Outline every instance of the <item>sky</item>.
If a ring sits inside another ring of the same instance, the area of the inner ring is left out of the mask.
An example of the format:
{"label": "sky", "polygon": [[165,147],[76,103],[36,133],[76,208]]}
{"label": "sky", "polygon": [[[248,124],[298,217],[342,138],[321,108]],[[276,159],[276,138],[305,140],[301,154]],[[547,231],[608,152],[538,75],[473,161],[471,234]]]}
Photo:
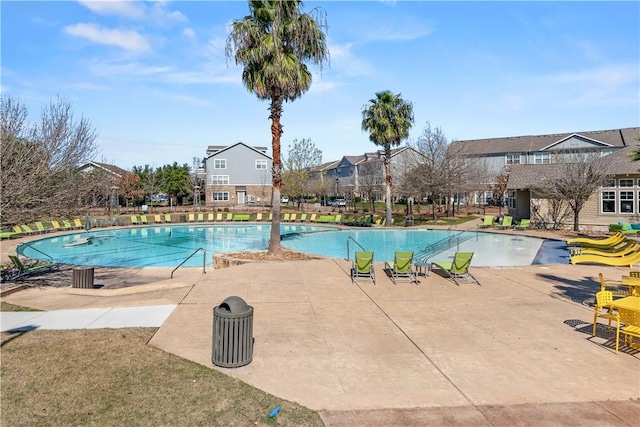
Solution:
{"label": "sky", "polygon": [[[390,90],[412,103],[415,119],[408,143],[420,137],[426,125],[440,128],[450,141],[601,130],[640,126],[640,1],[549,2],[373,1],[308,1],[303,4],[306,11],[319,8],[326,13],[329,60],[321,69],[312,66],[313,84],[298,100],[284,104],[282,150],[284,157],[293,141],[307,138],[322,151],[325,162],[377,150],[361,127],[363,107],[380,91]],[[193,165],[195,159],[204,159],[207,146],[241,143],[272,148],[268,104],[246,90],[241,80],[242,67],[224,55],[230,23],[250,13],[247,1],[0,1],[1,45],[0,92],[21,102],[29,109],[30,119],[36,121],[44,107],[59,96],[71,101],[76,119],[87,118],[96,129],[98,152],[95,160],[130,169],[135,166]]]}

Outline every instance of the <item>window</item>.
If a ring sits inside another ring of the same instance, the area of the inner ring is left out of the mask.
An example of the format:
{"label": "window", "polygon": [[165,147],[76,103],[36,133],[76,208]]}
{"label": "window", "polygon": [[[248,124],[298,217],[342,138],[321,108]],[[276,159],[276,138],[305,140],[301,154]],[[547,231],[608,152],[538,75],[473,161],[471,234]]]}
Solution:
{"label": "window", "polygon": [[633,187],[634,183],[634,180],[632,179],[620,179],[619,182],[619,187],[625,188],[632,187]]}
{"label": "window", "polygon": [[226,159],[214,159],[214,169],[226,169]]}
{"label": "window", "polygon": [[534,153],[534,164],[546,164],[550,163],[550,158],[549,153]]}
{"label": "window", "polygon": [[633,191],[622,191],[619,193],[620,199],[620,213],[633,213]]}
{"label": "window", "polygon": [[615,194],[617,194],[613,191],[603,191],[601,196],[602,202],[602,212],[605,213],[614,213],[615,211],[615,201],[616,199]]}
{"label": "window", "polygon": [[212,200],[215,201],[228,201],[229,199],[229,192],[225,191],[221,192],[213,192],[212,195]]}
{"label": "window", "polygon": [[214,185],[228,185],[229,183],[229,175],[212,175],[211,180],[211,184]]}
{"label": "window", "polygon": [[613,179],[605,179],[603,182],[602,187],[613,188],[615,188],[616,184],[615,180]]}
{"label": "window", "polygon": [[514,190],[508,190],[506,194],[506,206],[511,209],[516,209],[516,191]]}
{"label": "window", "polygon": [[263,159],[257,159],[255,162],[255,169],[258,170],[266,170],[267,168],[267,160]]}
{"label": "window", "polygon": [[506,164],[509,165],[520,164],[521,162],[521,157],[519,153],[517,154],[506,154]]}

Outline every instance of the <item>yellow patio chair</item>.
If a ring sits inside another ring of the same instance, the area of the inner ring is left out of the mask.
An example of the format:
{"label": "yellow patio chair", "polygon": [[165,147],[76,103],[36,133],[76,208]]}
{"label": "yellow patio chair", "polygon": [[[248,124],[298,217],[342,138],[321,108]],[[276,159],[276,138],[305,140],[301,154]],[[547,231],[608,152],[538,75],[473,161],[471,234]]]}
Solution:
{"label": "yellow patio chair", "polygon": [[195,215],[194,213],[190,213],[189,215],[188,213],[188,222],[193,222],[197,221],[195,219]]}
{"label": "yellow patio chair", "polygon": [[163,222],[162,217],[160,214],[155,214],[154,217],[154,222],[157,223],[161,223]]}
{"label": "yellow patio chair", "polygon": [[140,218],[140,223],[143,224],[148,224],[148,220],[146,215],[141,215]]}
{"label": "yellow patio chair", "polygon": [[207,221],[210,222],[216,221],[215,220],[215,214],[213,213],[208,213],[207,217]]}
{"label": "yellow patio chair", "polygon": [[459,286],[461,280],[466,279],[474,282],[479,285],[481,285],[476,278],[469,271],[470,266],[474,253],[475,252],[456,252],[452,262],[444,261],[436,261],[432,262],[432,272],[435,265],[437,267],[445,273],[447,277],[451,279]]}
{"label": "yellow patio chair", "polygon": [[592,247],[609,248],[613,248],[627,241],[627,237],[623,234],[618,232],[618,233],[604,239],[600,239],[584,238],[581,237],[569,239],[567,241],[567,246],[576,246],[580,245],[584,247],[588,246]]}
{"label": "yellow patio chair", "polygon": [[229,212],[231,213],[227,213],[226,217],[226,221],[233,221],[233,213]]}
{"label": "yellow patio chair", "polygon": [[219,212],[219,213],[216,214],[216,221],[222,221],[223,219],[223,214]]}
{"label": "yellow patio chair", "polygon": [[599,272],[599,279],[601,287],[599,291],[610,291],[614,297],[625,297],[629,295],[626,289],[619,289],[623,286],[622,282],[615,281],[609,280],[605,280],[603,274]]}
{"label": "yellow patio chair", "polygon": [[198,213],[197,216],[197,221],[200,222],[204,222],[204,213]]}
{"label": "yellow patio chair", "polygon": [[404,251],[404,252],[399,251],[395,253],[393,261],[385,262],[385,268],[394,284],[396,284],[397,280],[405,279],[411,282],[419,283],[413,265],[413,252]]}
{"label": "yellow patio chair", "polygon": [[613,295],[611,291],[600,291],[596,293],[596,301],[594,307],[594,316],[593,325],[592,336],[596,336],[597,323],[597,319],[600,318],[607,319],[608,323],[607,332],[611,332],[611,322],[618,319],[617,313],[614,313],[610,305],[613,300]]}
{"label": "yellow patio chair", "polygon": [[376,283],[374,265],[374,252],[360,251],[356,251],[351,270],[351,275],[352,283],[356,282],[356,279],[362,277],[371,279],[375,285]]}
{"label": "yellow patio chair", "polygon": [[73,220],[73,222],[74,228],[79,229],[85,228],[84,227],[84,226],[81,221],[81,220],[77,218]]}
{"label": "yellow patio chair", "polygon": [[172,220],[171,214],[165,214],[164,218],[164,222],[166,223],[170,223],[174,222]]}
{"label": "yellow patio chair", "polygon": [[136,215],[131,215],[130,217],[131,223],[132,225],[136,225],[140,223],[139,222],[138,219]]}
{"label": "yellow patio chair", "polygon": [[[618,308],[618,324],[617,333],[622,333],[624,336],[624,345],[638,350],[638,347],[633,342],[634,337],[640,339],[640,312],[634,310],[630,310],[622,308]],[[616,345],[620,339],[617,336]],[[618,349],[617,345],[616,346],[616,354]]]}
{"label": "yellow patio chair", "polygon": [[263,220],[263,214],[259,212],[256,215],[256,221],[258,221],[258,222]]}
{"label": "yellow patio chair", "polygon": [[290,218],[290,214],[288,213],[284,213],[283,216],[282,221],[285,222],[289,222]]}
{"label": "yellow patio chair", "polygon": [[621,246],[613,248],[577,247],[571,247],[570,250],[572,256],[575,255],[587,254],[614,257],[628,255],[639,250],[640,250],[640,245],[636,241],[630,240]]}
{"label": "yellow patio chair", "polygon": [[307,213],[302,213],[299,219],[300,222],[307,222]]}

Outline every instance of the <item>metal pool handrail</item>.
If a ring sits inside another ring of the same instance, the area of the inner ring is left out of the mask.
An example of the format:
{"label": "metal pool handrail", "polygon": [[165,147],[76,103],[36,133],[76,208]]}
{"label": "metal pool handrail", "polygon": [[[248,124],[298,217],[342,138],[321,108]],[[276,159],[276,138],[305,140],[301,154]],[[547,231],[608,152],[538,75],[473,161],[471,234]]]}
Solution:
{"label": "metal pool handrail", "polygon": [[[461,240],[461,236],[465,233],[474,232],[476,233],[476,240],[478,240],[479,233],[478,230],[472,229],[468,230],[464,230],[456,234],[448,236],[438,241],[427,246],[421,251],[416,255],[416,259],[423,261],[427,261],[434,254],[430,254],[430,251],[437,247],[444,247],[443,251],[455,246],[451,242],[455,240],[455,244],[459,250],[459,245]],[[463,240],[469,240],[472,236],[468,237]],[[446,231],[451,231],[451,226],[450,228]]]}
{"label": "metal pool handrail", "polygon": [[184,264],[193,256],[199,251],[203,251],[203,274],[206,274],[205,266],[206,260],[206,250],[202,247],[201,247],[197,249],[192,253],[175,268],[172,270],[171,275],[170,277],[173,278],[173,273]]}
{"label": "metal pool handrail", "polygon": [[54,259],[53,257],[38,249],[32,246],[28,243],[24,243],[19,246],[24,246],[28,247],[33,250],[42,254],[52,260]]}
{"label": "metal pool handrail", "polygon": [[350,255],[349,257],[350,251],[349,240],[351,240],[357,245],[364,251],[366,251],[366,250],[363,246],[350,236],[347,239],[347,256],[346,260],[349,261],[350,259]]}

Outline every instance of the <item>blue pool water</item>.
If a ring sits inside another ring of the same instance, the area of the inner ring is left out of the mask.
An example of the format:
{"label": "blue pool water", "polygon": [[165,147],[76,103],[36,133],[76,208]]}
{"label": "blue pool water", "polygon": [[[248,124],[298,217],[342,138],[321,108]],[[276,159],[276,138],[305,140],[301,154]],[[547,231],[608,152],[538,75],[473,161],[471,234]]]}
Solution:
{"label": "blue pool water", "polygon": [[[157,226],[85,232],[46,238],[20,245],[17,253],[30,258],[67,264],[112,267],[176,267],[198,248],[204,248],[206,252],[205,263],[210,266],[213,253],[267,250],[270,233],[270,224],[236,224],[230,225],[203,225]],[[355,229],[341,230],[324,226],[282,224],[281,229],[283,247],[302,252],[337,258],[352,258],[355,250],[374,250],[375,261],[381,262],[393,259],[394,251],[410,251],[434,261],[451,259],[456,250],[474,251],[474,266],[489,266],[531,265],[539,252],[544,240],[519,236],[477,232],[465,232],[462,239],[451,247],[439,247],[426,254],[424,249],[444,240],[449,236],[459,236],[460,232],[452,231],[417,229]],[[186,262],[186,266],[201,266],[203,261],[202,251]],[[557,262],[557,256],[544,261]],[[347,255],[347,244],[351,251]]]}

